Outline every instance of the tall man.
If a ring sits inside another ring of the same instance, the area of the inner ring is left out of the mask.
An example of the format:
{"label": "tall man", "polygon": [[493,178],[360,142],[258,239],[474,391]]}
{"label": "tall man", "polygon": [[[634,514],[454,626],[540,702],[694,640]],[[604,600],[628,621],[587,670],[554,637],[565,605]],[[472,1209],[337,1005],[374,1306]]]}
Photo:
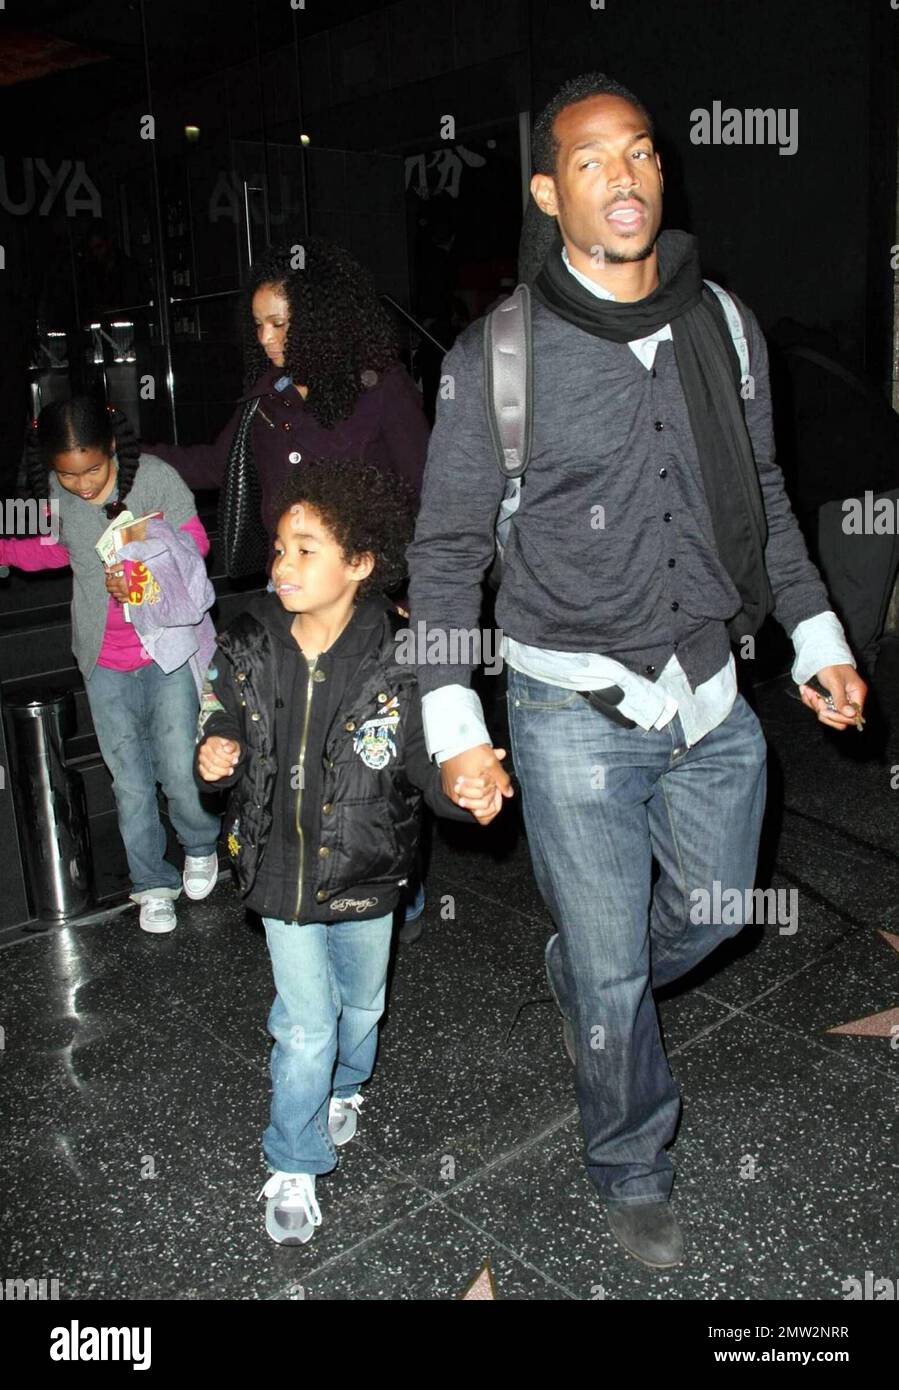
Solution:
{"label": "tall man", "polygon": [[[507,665],[511,741],[535,875],[558,929],[547,946],[547,969],[576,1051],[575,1076],[589,1175],[606,1203],[611,1230],[630,1253],[657,1268],[683,1259],[683,1238],[669,1203],[674,1171],[666,1149],[674,1134],[681,1099],[663,1051],[652,990],[685,973],[749,919],[700,925],[690,919],[695,890],[706,890],[709,902],[751,902],[765,790],[765,746],[758,720],[737,690],[730,638],[751,637],[771,608],[794,642],[794,678],[820,721],[840,730],[853,721],[867,694],[790,509],[774,457],[765,342],[755,317],[742,305],[751,379],[741,393],[725,321],[703,288],[696,242],[684,232],[660,231],[663,183],[650,117],[640,102],[618,83],[593,72],[566,84],[535,123],[532,195],[541,209],[557,219],[564,247],[551,249],[533,288],[533,443],[495,609]],[[413,632],[477,627],[482,578],[494,555],[494,521],[504,488],[488,426],[481,323],[463,333],[445,360],[446,398],[439,400],[415,539],[409,550]],[[429,664],[419,649],[426,736],[450,796],[458,776],[480,776],[495,789],[492,814],[513,791],[499,750],[493,751],[467,665]],[[832,705],[805,684],[814,672],[832,696]]]}

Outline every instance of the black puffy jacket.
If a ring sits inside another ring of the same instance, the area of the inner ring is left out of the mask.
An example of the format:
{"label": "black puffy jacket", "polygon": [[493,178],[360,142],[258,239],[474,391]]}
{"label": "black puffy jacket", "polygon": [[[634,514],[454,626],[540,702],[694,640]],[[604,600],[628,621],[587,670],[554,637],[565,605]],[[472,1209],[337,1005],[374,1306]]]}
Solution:
{"label": "black puffy jacket", "polygon": [[339,639],[310,664],[289,631],[293,620],[273,592],[258,597],[218,638],[218,651],[208,673],[201,714],[201,740],[214,735],[238,741],[242,752],[233,776],[210,785],[196,774],[200,788],[230,788],[224,832],[238,884],[249,906],[264,916],[300,922],[374,918],[394,910],[412,865],[417,841],[421,795],[437,813],[468,822],[473,818],[443,795],[438,767],[428,758],[422,728],[420,698],[414,666],[396,662],[395,633],[407,622],[381,597],[361,601]]}

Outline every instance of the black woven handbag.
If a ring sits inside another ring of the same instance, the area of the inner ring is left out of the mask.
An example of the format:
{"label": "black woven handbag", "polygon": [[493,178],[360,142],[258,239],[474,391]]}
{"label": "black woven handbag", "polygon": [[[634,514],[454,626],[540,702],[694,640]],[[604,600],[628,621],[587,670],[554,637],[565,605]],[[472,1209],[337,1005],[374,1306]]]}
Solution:
{"label": "black woven handbag", "polygon": [[266,570],[270,547],[270,539],[262,518],[262,492],[255,460],[252,439],[253,420],[260,401],[258,397],[247,402],[233,438],[227,461],[224,482],[220,493],[218,513],[218,536],[223,547],[226,573],[231,578],[240,578],[260,574]]}

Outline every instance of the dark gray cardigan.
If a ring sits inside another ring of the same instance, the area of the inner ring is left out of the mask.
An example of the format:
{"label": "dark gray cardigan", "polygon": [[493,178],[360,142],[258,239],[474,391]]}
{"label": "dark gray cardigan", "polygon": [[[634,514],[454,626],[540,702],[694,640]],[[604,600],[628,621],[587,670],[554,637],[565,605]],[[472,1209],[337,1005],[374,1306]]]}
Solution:
{"label": "dark gray cardigan", "polygon": [[[514,640],[549,649],[598,652],[653,680],[675,651],[693,689],[725,664],[730,649],[726,623],[740,607],[738,595],[717,554],[694,441],[671,342],[660,342],[653,369],[648,371],[628,347],[583,332],[538,302],[533,305],[534,440],[496,605],[496,623]],[[410,555],[412,622],[445,629],[478,627],[482,578],[494,555],[494,520],[504,487],[487,427],[481,321],[461,335],[443,363],[444,382],[428,453],[421,510]],[[765,558],[776,601],[775,615],[786,630],[831,607],[793,516],[774,455],[766,346],[755,316],[743,306],[755,396],[745,401],[745,416],[757,461],[769,531]],[[418,669],[422,694],[449,683],[469,684],[470,666],[425,664]]]}

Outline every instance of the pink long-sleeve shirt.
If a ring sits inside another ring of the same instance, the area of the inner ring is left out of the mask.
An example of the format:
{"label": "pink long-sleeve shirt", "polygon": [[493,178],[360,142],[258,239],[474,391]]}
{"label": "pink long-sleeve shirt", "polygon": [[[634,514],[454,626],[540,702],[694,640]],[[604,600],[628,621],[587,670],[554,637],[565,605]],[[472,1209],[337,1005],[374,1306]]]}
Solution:
{"label": "pink long-sleeve shirt", "polygon": [[[131,671],[150,664],[152,660],[143,649],[138,632],[124,618],[123,605],[109,595],[104,639],[97,661],[98,665],[118,671]],[[44,538],[33,536],[21,538],[0,538],[0,562],[29,572],[66,567],[70,564],[68,549],[59,542],[47,543]],[[210,549],[210,543],[204,527],[198,516],[194,515],[179,528],[191,535],[201,555],[205,557]]]}

